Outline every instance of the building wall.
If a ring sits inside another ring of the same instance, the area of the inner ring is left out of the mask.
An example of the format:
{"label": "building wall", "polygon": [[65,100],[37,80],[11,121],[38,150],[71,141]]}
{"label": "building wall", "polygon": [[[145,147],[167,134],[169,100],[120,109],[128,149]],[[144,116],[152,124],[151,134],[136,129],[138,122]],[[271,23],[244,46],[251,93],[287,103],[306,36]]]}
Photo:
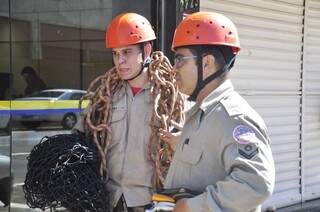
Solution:
{"label": "building wall", "polygon": [[320,197],[320,158],[319,154],[320,150],[320,1],[314,0],[307,0],[305,3],[305,15],[303,56],[302,83],[303,88],[302,103],[302,146],[301,150],[302,154],[302,171],[301,176],[302,180],[301,184],[302,188],[302,199],[303,201]]}

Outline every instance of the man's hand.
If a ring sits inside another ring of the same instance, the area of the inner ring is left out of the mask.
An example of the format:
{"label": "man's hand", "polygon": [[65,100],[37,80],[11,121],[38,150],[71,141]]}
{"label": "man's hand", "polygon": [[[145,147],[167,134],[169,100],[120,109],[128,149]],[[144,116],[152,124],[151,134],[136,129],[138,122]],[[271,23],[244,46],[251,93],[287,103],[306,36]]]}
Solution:
{"label": "man's hand", "polygon": [[174,133],[166,131],[162,129],[160,129],[159,132],[159,137],[164,141],[169,144],[170,148],[174,151],[175,151],[176,146],[179,141],[181,133],[181,131],[179,132]]}
{"label": "man's hand", "polygon": [[173,212],[190,212],[189,207],[188,207],[186,199],[182,199],[178,201],[175,206]]}
{"label": "man's hand", "polygon": [[175,151],[176,146],[180,139],[181,133],[181,131],[183,127],[183,125],[172,120],[170,122],[172,127],[174,127],[179,132],[170,132],[163,129],[159,129],[159,137],[164,141],[169,144],[170,148],[174,151]]}

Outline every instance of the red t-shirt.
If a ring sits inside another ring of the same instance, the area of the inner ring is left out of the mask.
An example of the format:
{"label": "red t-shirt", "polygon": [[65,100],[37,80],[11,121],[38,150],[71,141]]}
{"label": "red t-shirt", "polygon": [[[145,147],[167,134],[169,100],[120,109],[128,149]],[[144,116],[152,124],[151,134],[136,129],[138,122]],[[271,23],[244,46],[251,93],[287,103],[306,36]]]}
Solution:
{"label": "red t-shirt", "polygon": [[139,87],[131,87],[133,95],[135,95],[141,90],[143,89]]}

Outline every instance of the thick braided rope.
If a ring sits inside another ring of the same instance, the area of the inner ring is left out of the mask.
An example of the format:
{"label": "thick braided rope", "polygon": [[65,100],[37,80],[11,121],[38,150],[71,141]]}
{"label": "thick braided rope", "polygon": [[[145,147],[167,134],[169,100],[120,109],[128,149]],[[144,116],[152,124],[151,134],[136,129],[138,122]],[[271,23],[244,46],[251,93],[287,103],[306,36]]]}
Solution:
{"label": "thick braided rope", "polygon": [[169,131],[172,125],[172,121],[179,123],[184,123],[184,116],[183,112],[184,108],[184,98],[178,90],[178,86],[175,79],[175,74],[172,70],[172,67],[167,57],[166,58],[162,52],[158,51],[152,54],[152,61],[149,68],[151,87],[151,94],[154,100],[154,108],[151,123],[152,132],[150,137],[149,148],[149,153],[150,159],[154,164],[156,172],[155,183],[157,187],[162,187],[164,179],[167,173],[173,155],[173,151],[167,143],[159,138],[158,134],[160,128]]}
{"label": "thick braided rope", "polygon": [[97,147],[99,154],[101,158],[100,171],[101,176],[106,176],[107,172],[107,164],[106,157],[109,145],[112,141],[111,125],[112,109],[112,101],[114,101],[116,97],[114,95],[125,86],[124,82],[117,73],[115,68],[112,68],[103,75],[98,77],[90,83],[86,94],[79,103],[81,108],[82,100],[87,99],[91,100],[87,109],[84,119],[84,124],[87,134],[92,137],[94,142]]}
{"label": "thick braided rope", "polygon": [[[175,73],[172,71],[172,67],[167,57],[164,56],[162,52],[158,51],[152,54],[152,61],[149,67],[149,78],[151,86],[151,95],[153,99],[153,104],[154,108],[152,117],[150,121],[151,132],[148,150],[149,159],[154,165],[155,171],[154,185],[161,188],[172,157],[173,152],[167,144],[159,138],[158,133],[160,128],[170,130],[172,120],[178,123],[184,122],[183,109],[183,97],[178,91],[177,83],[174,78]],[[87,93],[80,102],[80,106],[83,99],[89,99],[90,103],[85,115],[84,122],[87,133],[91,135],[101,157],[100,173],[103,175],[107,174],[107,164],[106,157],[109,145],[112,141],[111,130],[112,103],[125,94],[120,92],[125,87],[125,83],[118,75],[115,68],[112,68],[103,75],[98,77],[90,83]]]}

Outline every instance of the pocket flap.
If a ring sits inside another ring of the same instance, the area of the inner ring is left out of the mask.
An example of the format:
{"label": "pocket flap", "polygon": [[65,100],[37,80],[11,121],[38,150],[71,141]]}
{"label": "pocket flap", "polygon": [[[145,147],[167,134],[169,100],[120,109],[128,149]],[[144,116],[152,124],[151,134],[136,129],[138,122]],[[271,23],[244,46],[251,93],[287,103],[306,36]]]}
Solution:
{"label": "pocket flap", "polygon": [[198,164],[201,159],[203,151],[200,149],[196,148],[193,146],[189,146],[188,144],[184,144],[183,147],[182,153],[179,158],[182,161],[186,163],[188,163],[194,165]]}

